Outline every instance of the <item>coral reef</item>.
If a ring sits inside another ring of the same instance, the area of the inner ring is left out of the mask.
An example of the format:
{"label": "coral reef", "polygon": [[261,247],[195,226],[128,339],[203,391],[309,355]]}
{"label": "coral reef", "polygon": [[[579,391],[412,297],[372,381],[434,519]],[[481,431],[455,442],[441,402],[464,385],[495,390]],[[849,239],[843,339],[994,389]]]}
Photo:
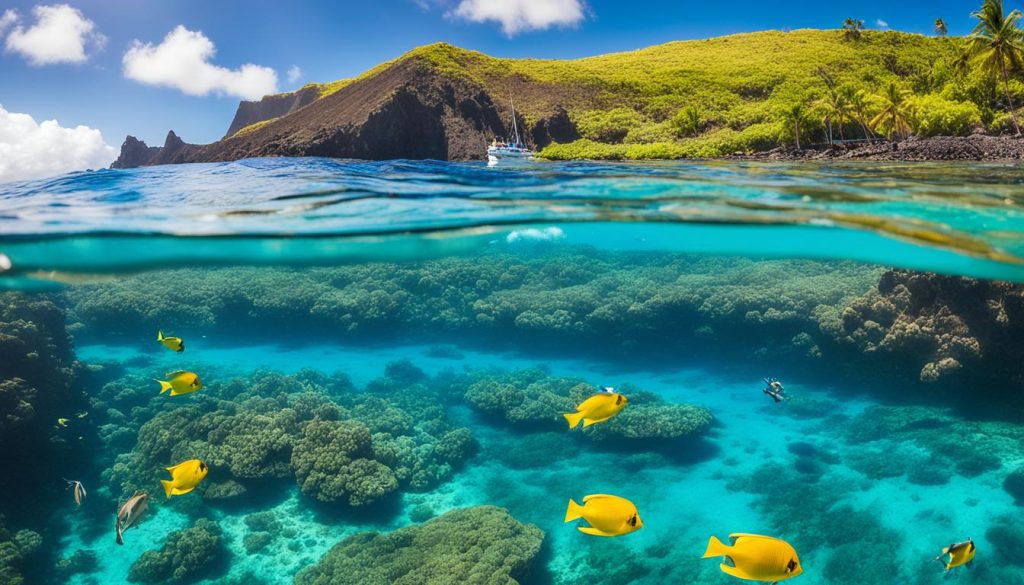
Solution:
{"label": "coral reef", "polygon": [[[465,387],[464,398],[474,408],[515,425],[537,429],[565,429],[566,423],[562,413],[575,411],[575,406],[599,390],[580,380],[548,376],[543,371],[534,369],[503,373],[471,373],[453,385]],[[658,395],[629,388],[623,388],[630,399],[629,405],[618,415],[607,422],[584,429],[580,434],[595,440],[660,440],[702,435],[712,424],[712,414],[706,409],[695,405],[665,403]]]}
{"label": "coral reef", "polygon": [[128,577],[128,582],[139,583],[179,583],[190,582],[200,578],[211,577],[226,563],[227,552],[223,545],[220,527],[215,522],[201,518],[193,527],[170,533],[159,551],[147,550],[131,566]]}
{"label": "coral reef", "polygon": [[0,582],[10,585],[22,585],[25,581],[21,571],[23,565],[39,548],[42,543],[42,539],[38,533],[27,529],[11,532],[5,527],[4,517],[0,514]]}
{"label": "coral reef", "polygon": [[98,558],[95,552],[89,549],[78,549],[69,557],[59,560],[55,568],[55,576],[66,581],[71,577],[78,574],[89,573],[95,572],[99,566],[98,562]]}
{"label": "coral reef", "polygon": [[1013,497],[1017,505],[1024,505],[1024,467],[1020,467],[1009,474],[1004,480],[1003,484],[1004,490]]}
{"label": "coral reef", "polygon": [[[303,494],[320,501],[359,506],[376,502],[399,489],[424,490],[445,482],[476,447],[470,429],[452,427],[437,397],[424,409],[423,398],[437,393],[434,382],[409,362],[395,362],[387,366],[388,377],[373,381],[366,392],[354,391],[347,379],[305,371],[290,377],[259,370],[247,379],[231,379],[181,405],[168,405],[152,392],[147,399],[125,394],[135,378],[116,380],[106,385],[96,401],[101,420],[120,420],[119,426],[139,429],[134,449],[117,457],[107,475],[113,492],[123,494],[149,487],[153,479],[169,462],[198,457],[212,468],[210,481],[197,489],[208,502],[236,498],[258,483],[273,483],[293,476]],[[121,440],[110,433],[102,435],[110,441]],[[121,413],[122,408],[132,413],[130,419]],[[387,392],[372,392],[385,387]]]}
{"label": "coral reef", "polygon": [[901,270],[891,270],[882,275],[876,290],[852,302],[841,311],[841,324],[832,332],[838,339],[856,347],[865,354],[889,354],[913,361],[920,367],[919,378],[925,382],[934,382],[970,366],[972,372],[986,371],[986,377],[996,377],[1017,383],[1022,380],[1021,374],[1010,364],[1017,364],[1024,356],[1019,344],[1012,341],[1024,335],[1024,289],[1021,285]]}
{"label": "coral reef", "polygon": [[544,538],[543,532],[535,526],[518,522],[503,509],[489,506],[455,510],[422,524],[400,529],[389,534],[365,533],[355,535],[339,542],[315,565],[302,571],[295,579],[296,585],[412,585],[434,583],[474,583],[500,585],[514,585],[529,574],[533,560],[539,554]]}
{"label": "coral reef", "polygon": [[993,546],[998,562],[1024,568],[1024,530],[1021,526],[1018,518],[1007,515],[997,519],[986,532],[986,540]]}

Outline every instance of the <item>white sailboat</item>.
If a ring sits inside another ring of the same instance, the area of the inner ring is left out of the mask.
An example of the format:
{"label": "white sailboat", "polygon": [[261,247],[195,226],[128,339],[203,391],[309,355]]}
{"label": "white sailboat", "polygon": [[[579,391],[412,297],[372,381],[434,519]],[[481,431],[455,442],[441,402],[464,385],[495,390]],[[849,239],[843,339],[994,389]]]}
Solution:
{"label": "white sailboat", "polygon": [[488,159],[488,164],[492,165],[496,164],[500,161],[525,161],[534,159],[534,152],[522,144],[518,130],[517,120],[515,115],[514,104],[510,95],[510,103],[512,110],[512,117],[514,133],[514,142],[501,141],[497,139],[493,140],[487,149]]}

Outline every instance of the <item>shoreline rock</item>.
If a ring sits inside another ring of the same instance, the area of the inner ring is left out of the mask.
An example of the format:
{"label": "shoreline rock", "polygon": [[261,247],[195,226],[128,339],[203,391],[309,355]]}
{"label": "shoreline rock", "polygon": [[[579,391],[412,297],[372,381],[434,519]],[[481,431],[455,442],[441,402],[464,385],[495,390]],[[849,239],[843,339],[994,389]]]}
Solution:
{"label": "shoreline rock", "polygon": [[823,149],[805,149],[799,150],[781,147],[769,151],[731,157],[726,160],[819,161],[848,160],[853,161],[920,162],[962,161],[967,162],[1007,162],[1024,160],[1024,139],[1008,136],[992,136],[979,134],[964,137],[950,136],[941,136],[925,138],[912,137],[902,141],[854,145],[839,145]]}

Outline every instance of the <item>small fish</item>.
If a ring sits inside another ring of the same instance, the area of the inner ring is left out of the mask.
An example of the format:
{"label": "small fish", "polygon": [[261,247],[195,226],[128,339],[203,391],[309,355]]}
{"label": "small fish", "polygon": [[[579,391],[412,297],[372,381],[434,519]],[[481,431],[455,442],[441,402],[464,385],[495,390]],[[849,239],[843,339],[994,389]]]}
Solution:
{"label": "small fish", "polygon": [[786,542],[776,538],[751,534],[735,533],[730,535],[731,546],[727,546],[714,536],[710,537],[708,547],[702,558],[722,556],[727,557],[720,567],[722,572],[740,579],[773,583],[800,575],[803,570],[795,549]]}
{"label": "small fish", "polygon": [[79,411],[81,412],[76,413],[76,417],[80,419],[82,419],[88,416],[88,412],[84,411]]}
{"label": "small fish", "polygon": [[63,479],[68,483],[68,487],[73,488],[74,500],[77,506],[80,506],[82,501],[87,497],[87,492],[83,485],[80,481]]}
{"label": "small fish", "polygon": [[582,507],[570,498],[564,521],[569,522],[581,518],[587,521],[591,526],[579,526],[578,530],[586,534],[611,537],[627,534],[643,527],[643,523],[639,516],[636,506],[628,500],[617,496],[602,494],[584,496]]}
{"label": "small fish", "polygon": [[208,472],[208,468],[206,464],[198,459],[192,459],[166,469],[170,472],[172,480],[161,480],[167,499],[170,499],[172,495],[182,495],[191,492],[206,476]]}
{"label": "small fish", "polygon": [[575,413],[567,413],[563,415],[568,422],[570,430],[576,428],[582,419],[584,427],[608,420],[617,414],[628,404],[628,400],[624,395],[615,392],[613,388],[603,387],[602,391],[589,397],[578,406]]}
{"label": "small fish", "polygon": [[134,495],[125,502],[119,510],[117,514],[116,527],[116,543],[123,546],[123,532],[138,522],[148,508],[148,493],[141,491],[136,491]]}
{"label": "small fish", "polygon": [[191,393],[201,390],[203,386],[197,374],[193,372],[183,371],[168,372],[165,376],[171,380],[168,381],[156,380],[160,385],[161,389],[160,394],[170,390],[170,396],[176,396]]}
{"label": "small fish", "polygon": [[159,342],[169,349],[176,352],[181,353],[186,349],[183,340],[178,337],[165,337],[161,329],[158,332],[157,341]]}
{"label": "small fish", "polygon": [[57,425],[56,423],[55,428],[66,428],[68,423],[70,420],[66,418],[58,418],[57,421]]}
{"label": "small fish", "polygon": [[[969,569],[976,553],[976,547],[971,538],[963,542],[952,544],[947,547],[943,548],[942,553],[935,559],[943,562],[947,572],[954,567],[964,566]],[[943,561],[943,557],[948,556],[948,560]]]}

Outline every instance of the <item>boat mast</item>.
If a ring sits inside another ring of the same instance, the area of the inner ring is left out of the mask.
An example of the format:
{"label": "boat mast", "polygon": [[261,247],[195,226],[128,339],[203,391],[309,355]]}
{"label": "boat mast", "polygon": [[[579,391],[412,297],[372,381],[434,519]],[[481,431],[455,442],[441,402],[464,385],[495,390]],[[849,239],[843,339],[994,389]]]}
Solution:
{"label": "boat mast", "polygon": [[512,110],[512,114],[514,131],[516,143],[517,146],[521,144],[520,135],[519,137],[516,119],[515,115],[514,104],[511,93],[510,94],[510,103]]}

